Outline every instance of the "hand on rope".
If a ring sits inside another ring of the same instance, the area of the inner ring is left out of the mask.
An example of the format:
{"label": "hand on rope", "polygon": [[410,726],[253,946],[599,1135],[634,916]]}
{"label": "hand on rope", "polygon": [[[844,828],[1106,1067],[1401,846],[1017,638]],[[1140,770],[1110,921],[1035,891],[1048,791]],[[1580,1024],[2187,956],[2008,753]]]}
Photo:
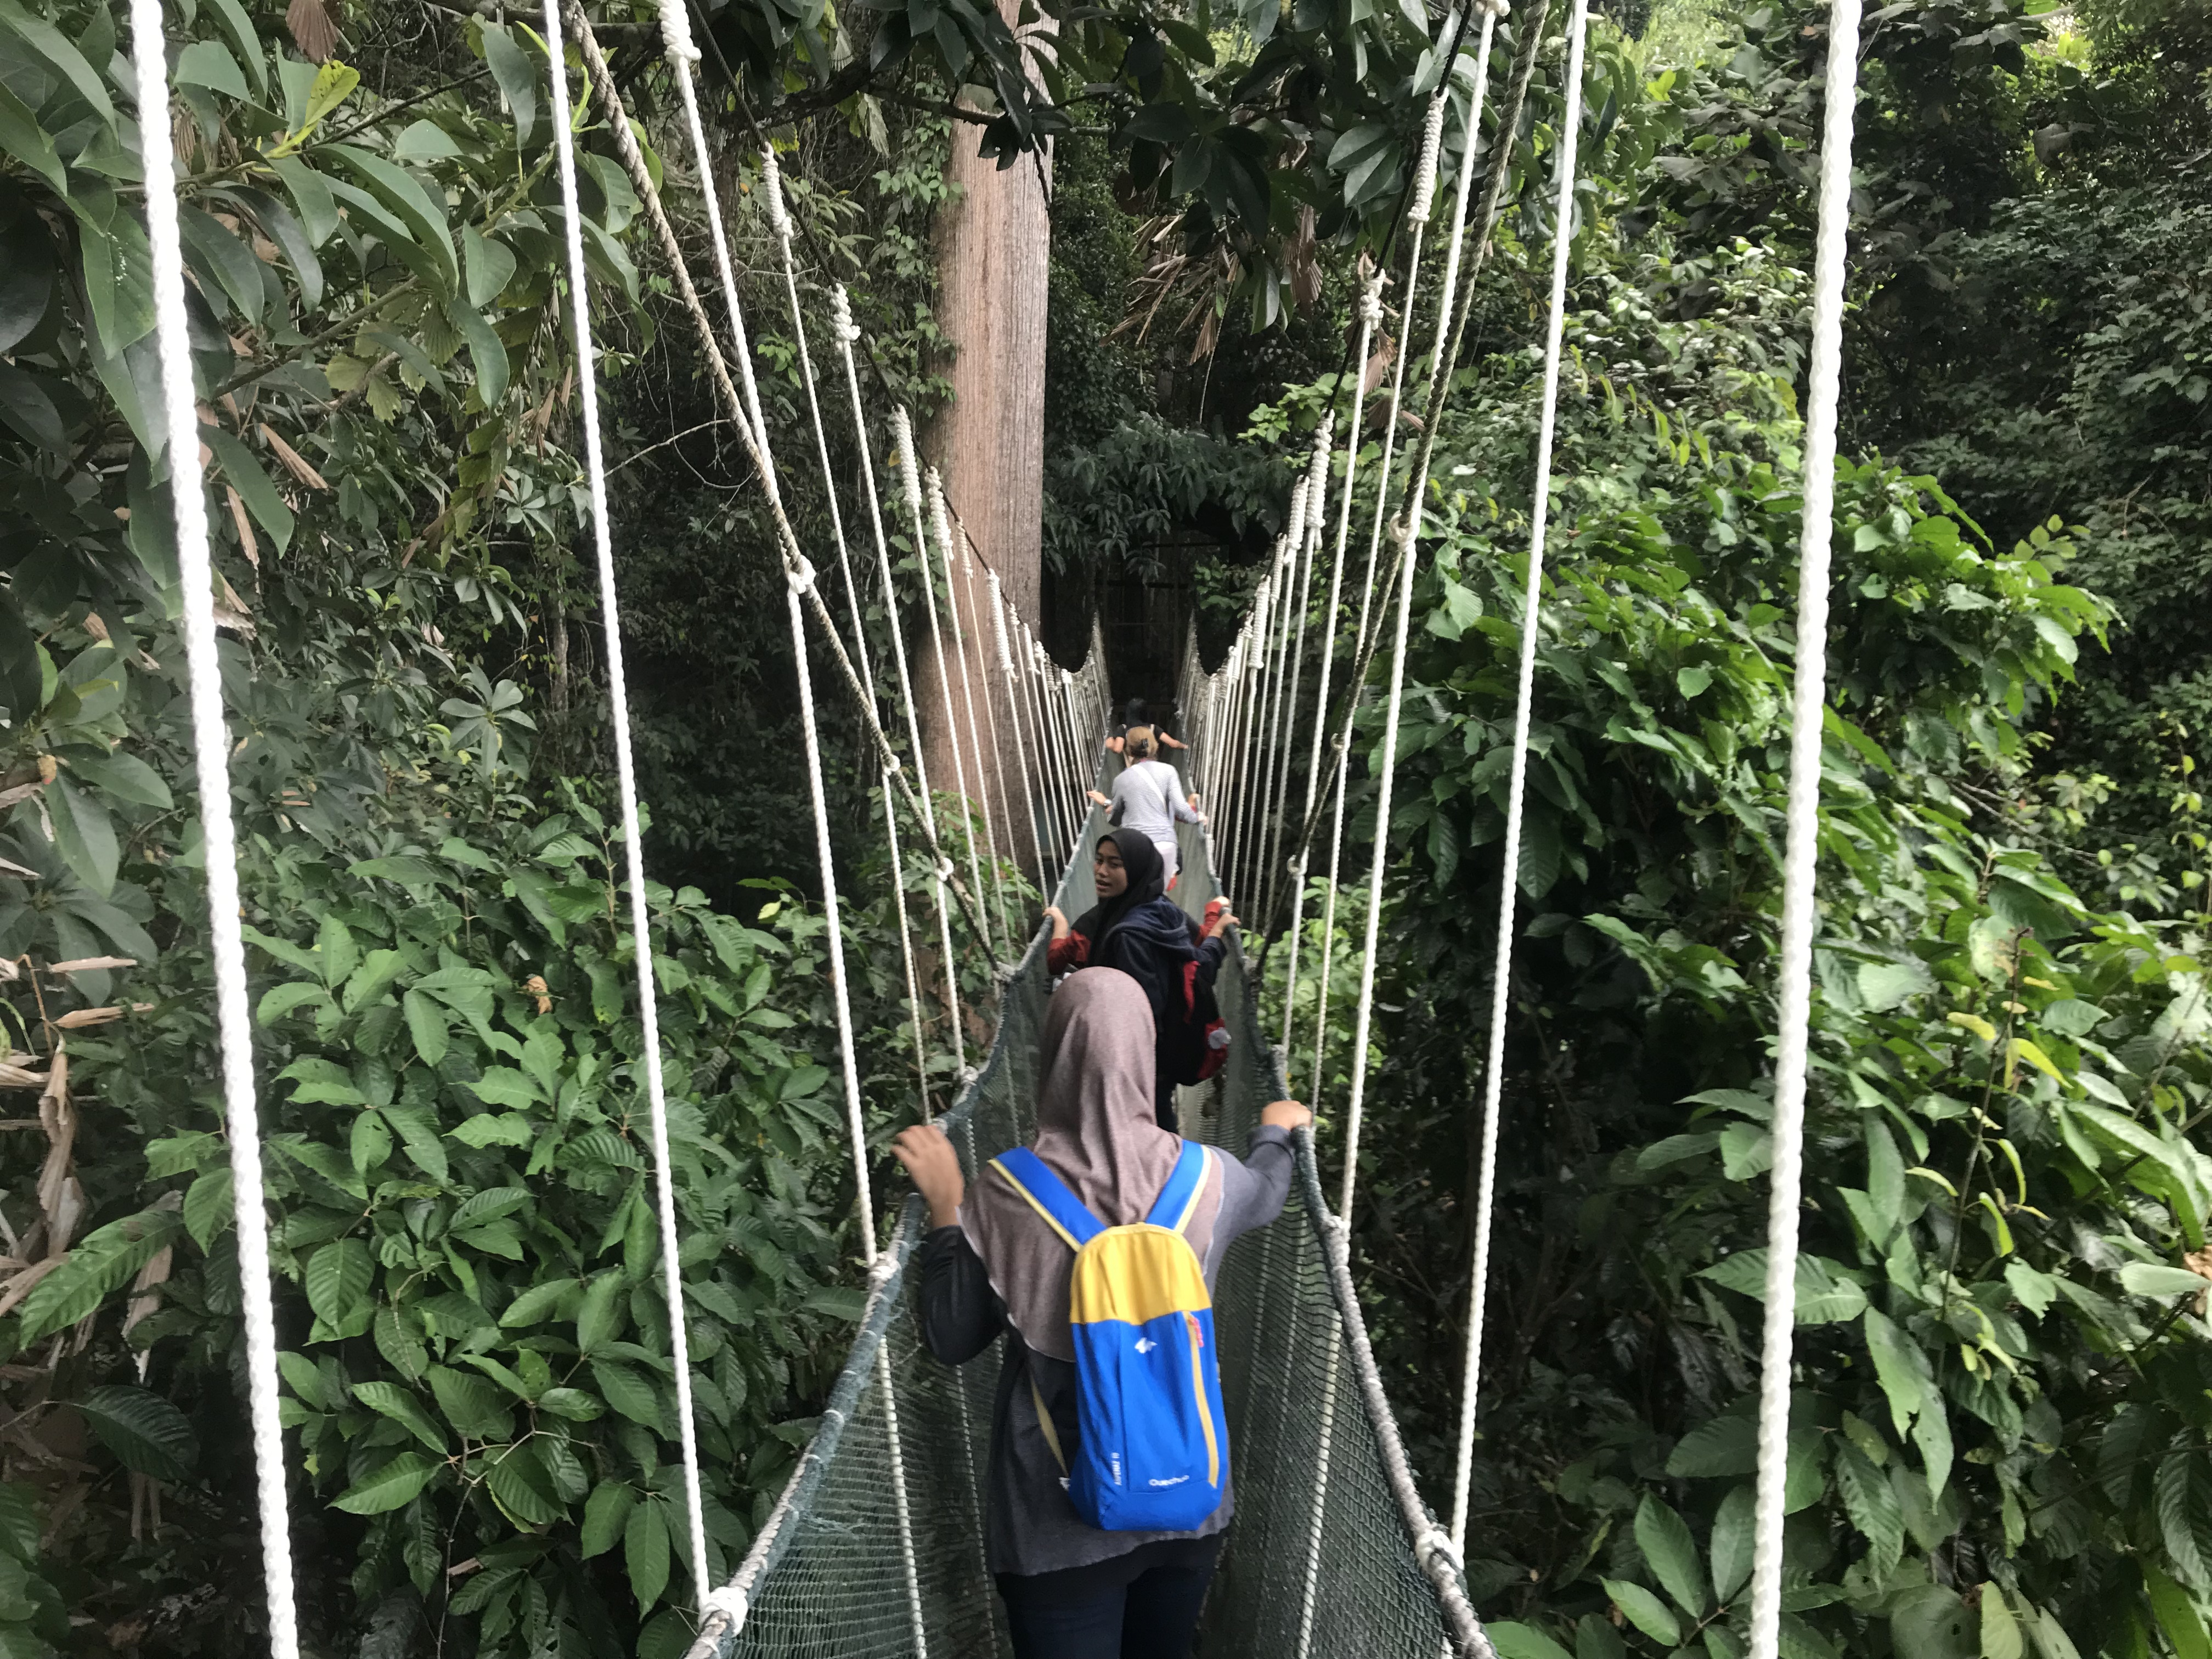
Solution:
{"label": "hand on rope", "polygon": [[957,1227],[964,1195],[964,1179],[957,1152],[940,1126],[915,1125],[901,1132],[891,1142],[891,1150],[927,1205],[932,1228]]}

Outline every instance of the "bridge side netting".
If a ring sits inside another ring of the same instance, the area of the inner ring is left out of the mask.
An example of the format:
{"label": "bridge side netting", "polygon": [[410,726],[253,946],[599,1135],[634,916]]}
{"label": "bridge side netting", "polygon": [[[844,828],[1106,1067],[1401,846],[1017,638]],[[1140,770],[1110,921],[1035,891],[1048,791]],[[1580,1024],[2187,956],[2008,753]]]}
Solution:
{"label": "bridge side netting", "polygon": [[[711,1613],[693,1659],[881,1659],[930,1653],[950,1659],[1011,1652],[982,1554],[981,1485],[999,1358],[997,1346],[956,1370],[921,1349],[904,1271],[926,1223],[919,1200],[909,1197],[884,1255],[856,1342],[805,1457],[738,1576],[748,1607],[741,1630]],[[1301,1168],[1283,1218],[1231,1247],[1216,1297],[1237,1516],[1207,1607],[1202,1652],[1340,1656],[1345,1659],[1437,1659],[1451,1630],[1413,1552],[1330,1284],[1320,1189],[1308,1137],[1299,1136]],[[980,1162],[1031,1137],[1038,1045],[1049,990],[1041,933],[1004,988],[998,1036],[984,1067],[945,1121],[971,1179]],[[1184,1095],[1187,1131],[1241,1152],[1264,1103],[1283,1094],[1279,1066],[1263,1036],[1240,946],[1233,939],[1217,992],[1234,1043],[1220,1078]],[[903,1455],[925,1642],[916,1639],[908,1574],[889,1492],[893,1419]],[[1174,896],[1194,915],[1216,891],[1203,833],[1183,825],[1183,876]],[[1090,860],[1104,817],[1094,811],[1056,897],[1071,917],[1095,902]],[[1324,1545],[1310,1550],[1318,1496]]]}

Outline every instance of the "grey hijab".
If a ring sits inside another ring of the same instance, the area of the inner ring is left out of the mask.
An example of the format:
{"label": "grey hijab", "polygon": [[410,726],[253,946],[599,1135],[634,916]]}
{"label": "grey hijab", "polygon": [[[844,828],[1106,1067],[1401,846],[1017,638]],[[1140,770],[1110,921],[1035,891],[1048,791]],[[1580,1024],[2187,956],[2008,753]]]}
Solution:
{"label": "grey hijab", "polygon": [[[1182,1139],[1157,1126],[1153,1105],[1154,1030],[1149,1001],[1137,981],[1115,969],[1091,967],[1072,975],[1051,998],[1040,1049],[1042,1079],[1036,1111],[1039,1132],[1030,1148],[1098,1218],[1112,1226],[1142,1222],[1182,1153]],[[1072,1363],[1075,1355],[1067,1317],[1073,1253],[1005,1178],[987,1166],[980,1173],[961,1212],[961,1224],[1006,1306],[1010,1322],[1032,1350]],[[1204,1262],[1221,1202],[1221,1176],[1212,1166],[1185,1237]]]}

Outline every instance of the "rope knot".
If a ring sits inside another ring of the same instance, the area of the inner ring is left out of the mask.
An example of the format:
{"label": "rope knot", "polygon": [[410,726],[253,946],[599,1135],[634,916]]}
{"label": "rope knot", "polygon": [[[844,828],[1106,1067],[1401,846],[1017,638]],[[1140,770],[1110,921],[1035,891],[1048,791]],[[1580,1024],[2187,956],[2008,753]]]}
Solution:
{"label": "rope knot", "polygon": [[811,591],[816,582],[817,574],[811,562],[800,556],[794,566],[787,567],[786,571],[787,581],[793,595],[803,595]]}
{"label": "rope knot", "polygon": [[897,1255],[888,1250],[878,1256],[866,1270],[872,1292],[897,1273],[902,1265]]}
{"label": "rope knot", "polygon": [[702,1599],[701,1608],[702,1613],[719,1613],[729,1620],[732,1633],[742,1631],[749,1613],[749,1596],[744,1589],[732,1584],[712,1589]]}
{"label": "rope knot", "polygon": [[1427,113],[1417,168],[1414,193],[1407,214],[1407,223],[1425,226],[1429,221],[1436,183],[1446,98],[1441,91],[1431,99]]}
{"label": "rope knot", "polygon": [[831,292],[831,331],[834,337],[842,343],[856,343],[861,337],[861,331],[853,321],[848,295],[843,283],[834,283]]}
{"label": "rope knot", "polygon": [[785,204],[779,163],[772,147],[763,150],[762,176],[763,194],[772,231],[782,241],[788,243],[793,236],[793,228]]}
{"label": "rope knot", "polygon": [[1424,1532],[1414,1540],[1413,1548],[1417,1559],[1424,1570],[1433,1576],[1437,1572],[1439,1565],[1455,1575],[1463,1571],[1461,1558],[1447,1534],[1442,1529],[1432,1527]]}
{"label": "rope knot", "polygon": [[693,37],[686,0],[660,0],[659,19],[665,52],[672,63],[696,64],[702,61],[702,54]]}
{"label": "rope knot", "polygon": [[902,759],[894,752],[889,756],[883,768],[887,775],[895,775],[900,774],[903,769]]}
{"label": "rope knot", "polygon": [[955,872],[955,866],[950,857],[941,857],[938,862],[934,872],[936,879],[942,884],[950,882]]}

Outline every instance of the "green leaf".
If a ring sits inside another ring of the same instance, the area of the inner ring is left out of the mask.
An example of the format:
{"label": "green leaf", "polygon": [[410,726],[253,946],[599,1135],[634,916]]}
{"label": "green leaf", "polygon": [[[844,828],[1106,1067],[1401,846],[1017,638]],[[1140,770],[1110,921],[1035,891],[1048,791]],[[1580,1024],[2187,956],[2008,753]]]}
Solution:
{"label": "green leaf", "polygon": [[131,754],[115,752],[102,756],[73,755],[66,762],[68,769],[105,793],[131,803],[170,811],[176,805],[167,784],[148,763]]}
{"label": "green leaf", "polygon": [[[2212,1659],[2212,1639],[2191,1595],[2157,1567],[2147,1562],[2142,1566],[2145,1589],[2160,1626],[2171,1644],[2175,1659]],[[2011,1656],[1993,1653],[1987,1643],[1989,1597],[1996,1587],[1991,1585],[1984,1589],[1984,1659],[2015,1659],[2020,1651],[2016,1631]]]}
{"label": "green leaf", "polygon": [[537,1455],[535,1445],[527,1442],[508,1448],[494,1466],[488,1483],[492,1496],[507,1514],[527,1527],[542,1527],[561,1517],[564,1512],[547,1470]]}
{"label": "green leaf", "polygon": [[353,1395],[362,1404],[404,1426],[433,1451],[443,1456],[448,1449],[448,1442],[441,1427],[411,1392],[387,1381],[372,1381],[354,1385]]}
{"label": "green leaf", "polygon": [[477,308],[456,298],[447,307],[447,319],[467,345],[475,377],[478,398],[487,410],[495,408],[505,396],[509,384],[510,366],[507,350],[496,332]]}
{"label": "green leaf", "polygon": [[504,1328],[520,1328],[535,1324],[554,1316],[566,1299],[576,1291],[580,1282],[573,1277],[540,1282],[520,1292],[500,1316],[500,1324]]}
{"label": "green leaf", "polygon": [[429,253],[437,264],[440,292],[449,295],[460,291],[460,270],[450,236],[442,199],[436,199],[404,168],[380,156],[348,143],[322,145],[317,155],[333,158],[404,222],[415,242]]}
{"label": "green leaf", "polygon": [[1691,1531],[1673,1508],[1648,1493],[1640,1504],[1634,1522],[1635,1538],[1648,1566],[1678,1606],[1694,1619],[1705,1612],[1709,1600],[1703,1565]]}
{"label": "green leaf", "polygon": [[[1796,1322],[1802,1325],[1841,1322],[1856,1318],[1868,1307],[1864,1292],[1840,1265],[1817,1255],[1801,1255],[1796,1258],[1795,1280]],[[1762,1302],[1765,1296],[1766,1252],[1763,1247],[1738,1251],[1700,1272],[1699,1275]]]}
{"label": "green leaf", "polygon": [[502,1395],[492,1383],[479,1376],[434,1364],[428,1370],[427,1377],[446,1420],[464,1437],[483,1441],[501,1441],[510,1437],[513,1429],[513,1415]]}
{"label": "green leaf", "polygon": [[[67,195],[68,183],[64,166],[55,149],[52,139],[40,126],[33,112],[4,85],[0,85],[0,151],[4,151],[35,173],[58,194]],[[39,310],[42,317],[46,307],[42,303]]]}
{"label": "green leaf", "polygon": [[1650,1589],[1631,1582],[1606,1577],[1600,1580],[1622,1614],[1646,1636],[1668,1648],[1680,1644],[1682,1629],[1674,1613]]}
{"label": "green leaf", "polygon": [[347,1012],[354,1012],[380,996],[407,968],[407,958],[396,950],[380,948],[371,951],[345,981],[341,1000]]}
{"label": "green leaf", "polygon": [[374,1340],[378,1352],[398,1371],[410,1381],[418,1380],[428,1371],[428,1348],[415,1334],[412,1316],[403,1316],[398,1310],[387,1305],[378,1309],[373,1325]]}
{"label": "green leaf", "polygon": [[613,1361],[594,1360],[591,1365],[592,1376],[606,1404],[621,1415],[656,1431],[663,1425],[658,1395],[651,1384],[629,1366]]}
{"label": "green leaf", "polygon": [[111,129],[117,123],[117,113],[102,79],[73,42],[44,18],[27,13],[15,0],[0,0],[0,27],[16,36],[36,55],[61,74],[80,97]]}
{"label": "green leaf", "polygon": [[520,1147],[530,1145],[537,1133],[529,1118],[520,1113],[484,1113],[467,1119],[447,1134],[469,1146],[480,1149],[495,1145]]}
{"label": "green leaf", "polygon": [[324,63],[316,73],[304,112],[302,129],[312,129],[347,100],[361,81],[359,72],[334,59]]}
{"label": "green leaf", "polygon": [[245,77],[231,52],[220,42],[200,40],[185,46],[171,72],[172,84],[200,86],[242,100],[252,95]]}
{"label": "green leaf", "polygon": [[1894,1008],[1910,996],[1935,990],[1935,980],[1924,965],[1917,962],[1863,962],[1857,969],[1856,979],[1860,996],[1870,1009],[1882,1012]]}
{"label": "green leaf", "polygon": [[1905,1541],[1905,1517],[1897,1493],[1887,1474],[1874,1464],[1856,1445],[1846,1443],[1838,1450],[1836,1467],[1839,1489],[1850,1520],[1872,1547],[1872,1556],[1885,1567],[1900,1559]]}
{"label": "green leaf", "polygon": [[2133,1295],[2154,1299],[2169,1299],[2179,1296],[2200,1294],[2212,1289],[2212,1281],[2190,1270],[2158,1264],[2134,1262],[2122,1265],[2117,1275],[2124,1287]]}
{"label": "green leaf", "polygon": [[296,521],[267,474],[242,442],[216,424],[202,424],[201,438],[213,452],[225,479],[238,493],[255,522],[270,536],[278,554],[288,550]]}
{"label": "green leaf", "polygon": [[253,83],[254,96],[266,98],[268,87],[263,48],[252,23],[238,0],[205,0],[212,8],[217,25],[222,30]]}
{"label": "green leaf", "polygon": [[1932,1584],[1905,1591],[1893,1601],[1891,1620],[1891,1638],[1897,1659],[1976,1659],[1979,1646],[1978,1622],[1954,1591]]}
{"label": "green leaf", "polygon": [[468,305],[480,311],[489,307],[507,287],[516,268],[516,258],[502,241],[480,234],[473,226],[464,226],[462,234],[463,259],[465,274]]}
{"label": "green leaf", "polygon": [[556,1387],[545,1391],[535,1402],[538,1409],[569,1421],[586,1422],[596,1420],[605,1414],[605,1407],[600,1401],[585,1391],[571,1387]]}
{"label": "green leaf", "polygon": [[481,27],[483,55],[515,125],[517,146],[527,146],[536,121],[540,70],[503,25],[487,22]]}
{"label": "green leaf", "polygon": [[518,1108],[543,1104],[545,1097],[538,1086],[525,1073],[507,1067],[494,1066],[485,1068],[482,1076],[466,1086],[489,1105]]}
{"label": "green leaf", "polygon": [[319,1249],[308,1261],[304,1276],[309,1304],[326,1332],[319,1340],[359,1335],[368,1331],[374,1310],[369,1295],[374,1276],[374,1263],[367,1243],[360,1238],[337,1238]]}
{"label": "green leaf", "polygon": [[295,157],[274,157],[269,163],[285,185],[311,248],[319,247],[334,233],[341,219],[328,182],[305,162]]}
{"label": "green leaf", "polygon": [[634,1507],[629,1514],[623,1533],[626,1567],[634,1594],[641,1609],[653,1606],[665,1588],[671,1573],[670,1530],[661,1503],[650,1499]]}
{"label": "green leaf", "polygon": [[375,1515],[398,1509],[412,1501],[444,1465],[407,1449],[335,1499],[333,1506],[355,1514]]}
{"label": "green leaf", "polygon": [[234,1220],[233,1173],[228,1166],[207,1171],[198,1176],[187,1190],[182,1206],[182,1216],[186,1231],[204,1252]]}
{"label": "green leaf", "polygon": [[[2025,1659],[2025,1642],[2020,1625],[2014,1618],[2000,1586],[1993,1582],[1983,1584],[1980,1595],[1981,1632],[1980,1659]],[[2208,1659],[2202,1648],[2193,1653],[2178,1650],[2178,1659]]]}
{"label": "green leaf", "polygon": [[47,787],[46,799],[56,848],[75,876],[103,899],[112,892],[119,859],[119,848],[107,810],[65,777],[58,776]]}
{"label": "green leaf", "polygon": [[1716,1595],[1723,1605],[1732,1601],[1751,1577],[1755,1543],[1755,1494],[1753,1486],[1740,1486],[1731,1490],[1718,1508],[1711,1534],[1710,1553]]}
{"label": "green leaf", "polygon": [[1576,1659],[1576,1656],[1530,1625],[1516,1621],[1486,1621],[1484,1627],[1499,1659]]}
{"label": "green leaf", "polygon": [[580,1553],[587,1559],[606,1552],[623,1535],[626,1522],[637,1500],[636,1490],[625,1483],[603,1480],[587,1498],[580,1540]]}
{"label": "green leaf", "polygon": [[138,1270],[175,1238],[182,1224],[175,1209],[149,1208],[108,1224],[87,1236],[37,1283],[18,1306],[16,1341],[25,1347],[52,1332],[73,1325],[95,1310],[107,1297],[123,1287]]}
{"label": "green leaf", "polygon": [[450,1042],[450,1029],[443,1011],[420,990],[410,988],[402,996],[403,1012],[417,1055],[425,1065],[435,1067],[447,1053]]}
{"label": "green leaf", "polygon": [[296,981],[275,987],[264,994],[257,1008],[256,1016],[258,1023],[265,1026],[273,1024],[303,1006],[313,1003],[328,1006],[330,1000],[325,991],[318,984]]}
{"label": "green leaf", "polygon": [[188,1479],[198,1455],[198,1443],[185,1418],[171,1402],[146,1389],[130,1385],[106,1385],[92,1389],[75,1402],[81,1416],[100,1440],[126,1468],[159,1480],[176,1482]]}

